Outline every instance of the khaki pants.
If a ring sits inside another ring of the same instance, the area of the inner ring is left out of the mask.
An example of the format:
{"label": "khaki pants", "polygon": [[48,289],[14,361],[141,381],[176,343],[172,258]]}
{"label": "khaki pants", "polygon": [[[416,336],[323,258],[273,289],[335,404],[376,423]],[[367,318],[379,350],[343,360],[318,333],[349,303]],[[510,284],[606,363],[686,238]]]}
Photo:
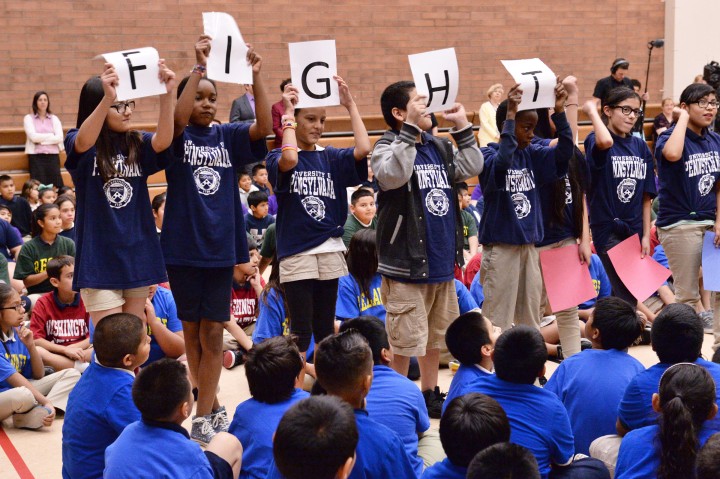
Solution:
{"label": "khaki pants", "polygon": [[[569,357],[581,351],[581,333],[578,321],[579,321],[578,309],[576,305],[575,307],[553,313],[556,317],[556,319],[562,351],[565,358]],[[564,246],[578,244],[574,238],[569,238],[562,241],[537,248],[538,254],[538,265],[539,263],[539,254],[541,251],[563,247]],[[543,281],[540,311],[541,318],[544,314],[548,301],[547,293]]]}
{"label": "khaki pants", "polygon": [[676,302],[690,305],[697,310],[700,299],[699,279],[702,260],[702,249],[704,236],[708,227],[704,225],[689,225],[680,225],[673,228],[657,228],[658,236],[668,259],[670,270],[672,271]]}
{"label": "khaki pants", "polygon": [[615,435],[606,435],[595,439],[591,444],[589,450],[591,457],[598,459],[604,463],[610,473],[611,478],[614,477],[614,472],[618,457],[619,449],[622,441],[622,437]]}
{"label": "khaki pants", "polygon": [[[223,351],[230,350],[237,350],[240,348],[239,344],[235,338],[228,331],[224,329],[223,332]],[[253,324],[241,329],[246,333],[248,337],[252,339],[252,335],[255,329],[256,322],[251,323]]]}
{"label": "khaki pants", "polygon": [[439,430],[435,428],[429,428],[418,441],[418,452],[417,454],[423,461],[425,469],[438,462],[442,461],[447,457],[441,443],[440,439]]}
{"label": "khaki pants", "polygon": [[73,368],[57,372],[38,380],[30,380],[31,384],[52,403],[55,408],[64,412],[66,410],[68,398],[70,392],[81,377],[81,373],[77,370]]}
{"label": "khaki pants", "polygon": [[538,253],[534,245],[519,245],[496,244],[485,245],[481,264],[480,279],[484,290],[485,300],[483,306],[483,315],[504,331],[515,325],[523,324],[535,327],[539,329],[541,320],[540,307],[542,292],[542,278],[539,265]]}
{"label": "khaki pants", "polygon": [[31,391],[25,387],[17,387],[1,392],[0,395],[0,421],[5,419],[16,413],[23,413],[27,412],[34,407],[37,403]]}

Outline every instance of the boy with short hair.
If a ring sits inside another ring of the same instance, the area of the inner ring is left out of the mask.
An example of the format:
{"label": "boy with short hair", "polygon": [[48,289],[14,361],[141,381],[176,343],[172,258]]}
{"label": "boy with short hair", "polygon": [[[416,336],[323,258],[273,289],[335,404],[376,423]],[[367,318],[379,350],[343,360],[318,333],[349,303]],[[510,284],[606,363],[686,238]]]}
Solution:
{"label": "boy with short hair", "polygon": [[386,326],[395,353],[393,368],[402,375],[407,375],[411,356],[417,356],[421,373],[421,385],[430,417],[439,417],[443,399],[437,384],[440,350],[444,348],[444,332],[451,321],[459,315],[454,279],[454,264],[464,264],[461,213],[454,184],[481,173],[483,166],[483,159],[462,105],[457,103],[444,114],[446,120],[456,125],[451,133],[458,147],[455,153],[449,140],[434,137],[423,132],[431,128],[431,120],[426,111],[426,97],[417,94],[414,82],[404,81],[388,85],[381,97],[381,107],[384,118],[390,129],[376,144],[372,154],[371,167],[380,188],[377,234],[379,262],[378,271],[382,276],[382,295],[388,314]]}
{"label": "boy with short hair", "polygon": [[73,256],[61,255],[48,261],[46,272],[54,290],[41,296],[32,309],[30,327],[44,363],[57,371],[74,367],[82,372],[88,367],[92,354],[89,336],[89,327],[90,317],[85,308],[80,295],[72,289],[75,262]]}
{"label": "boy with short hair", "polygon": [[479,452],[471,462],[468,468],[466,479],[504,478],[513,479],[540,479],[540,475],[537,462],[531,451],[524,447],[508,442],[493,445]]}
{"label": "boy with short hair", "polygon": [[347,403],[336,397],[330,396],[315,396],[303,400],[292,406],[281,419],[275,435],[273,449],[274,458],[278,468],[287,479],[347,479],[355,463],[355,450],[358,443],[358,433],[352,409]]}
{"label": "boy with short hair", "polygon": [[[193,397],[185,366],[179,362],[166,358],[150,364],[139,373],[132,388],[132,400],[143,418],[126,427],[114,443],[108,447],[105,453],[104,477],[121,479],[125,478],[152,477],[237,479],[241,465],[242,446],[234,436],[225,432],[218,432],[208,444],[204,453],[199,445],[191,440],[187,431],[181,424],[192,415]],[[138,460],[128,460],[134,456]]]}
{"label": "boy with short hair", "polygon": [[254,346],[247,354],[245,365],[245,372],[252,397],[237,406],[229,430],[243,445],[243,457],[240,477],[244,479],[264,479],[272,463],[273,436],[283,415],[292,405],[310,395],[298,387],[298,377],[303,366],[299,351],[293,340],[287,336],[274,337]]}
{"label": "boy with short hair", "polygon": [[247,199],[250,210],[245,216],[246,231],[253,237],[258,246],[262,245],[264,235],[269,226],[275,222],[275,218],[268,214],[268,195],[261,191],[250,192]]}
{"label": "boy with short hair", "polygon": [[507,416],[500,405],[495,400],[488,396],[476,393],[470,393],[447,402],[448,406],[440,421],[440,436],[443,448],[447,455],[446,459],[429,467],[422,475],[422,479],[465,479],[467,472],[468,466],[477,453],[494,444],[510,441],[510,426]]}
{"label": "boy with short hair", "polygon": [[445,338],[448,349],[451,355],[459,361],[460,365],[453,378],[443,406],[443,412],[447,404],[461,393],[471,382],[477,378],[493,374],[493,367],[492,354],[500,329],[496,327],[478,311],[471,311],[461,315],[448,327]]}
{"label": "boy with short hair", "polygon": [[252,178],[249,172],[243,169],[238,176],[238,186],[241,203],[244,207],[249,210],[248,199],[248,195],[253,192],[259,191],[258,187],[252,184]]}
{"label": "boy with short hair", "polygon": [[599,299],[586,325],[586,336],[591,340],[593,348],[585,350],[563,361],[545,385],[545,389],[556,394],[568,411],[575,441],[575,453],[589,454],[590,443],[598,437],[614,433],[618,406],[626,388],[635,375],[644,370],[642,364],[626,352],[640,334],[643,326],[632,305],[619,298],[613,296]]}
{"label": "boy with short hair", "polygon": [[151,340],[149,358],[141,367],[145,367],[154,362],[165,357],[177,359],[185,354],[185,346],[182,325],[177,312],[177,307],[171,292],[167,288],[152,284],[149,288],[148,302],[146,306],[147,330]]}
{"label": "boy with short hair", "polygon": [[31,231],[32,211],[29,202],[21,196],[16,196],[14,180],[7,173],[0,176],[0,204],[8,207],[12,214],[12,220],[11,224],[17,228],[23,236],[29,236]]}
{"label": "boy with short hair", "polygon": [[[437,440],[437,433],[434,434],[436,444],[432,444],[434,435],[430,433],[430,421],[422,394],[412,381],[396,372],[390,366],[393,356],[384,325],[379,318],[372,316],[361,316],[343,322],[340,327],[341,332],[352,329],[357,331],[368,341],[373,357],[373,381],[366,399],[365,407],[373,420],[385,426],[397,434],[400,438],[418,477],[422,474],[424,463],[429,464],[439,451],[440,445]],[[420,456],[420,449],[426,450],[428,454]],[[423,447],[419,448],[421,442]]]}
{"label": "boy with short hair", "polygon": [[574,440],[567,411],[556,395],[534,385],[535,380],[544,375],[547,352],[543,338],[539,331],[533,327],[520,325],[501,334],[496,343],[493,355],[495,374],[478,378],[467,387],[465,392],[478,392],[490,396],[500,404],[507,414],[511,427],[511,442],[527,447],[536,457],[542,479],[559,477],[589,479],[610,477],[608,471],[599,460],[587,458],[574,461]]}
{"label": "boy with short hair", "polygon": [[265,193],[269,197],[272,193],[269,182],[268,177],[268,171],[265,165],[261,163],[255,164],[252,169],[252,184],[260,191]]}
{"label": "boy with short hair", "polygon": [[365,188],[361,187],[354,191],[351,196],[350,211],[344,226],[343,241],[346,248],[349,247],[350,241],[354,233],[362,229],[376,229],[377,225],[375,198],[373,192]]}
{"label": "boy with short hair", "polygon": [[478,232],[478,226],[473,215],[467,209],[470,205],[471,197],[469,193],[467,183],[463,182],[459,182],[456,186],[459,204],[460,204],[463,226],[464,248],[466,262],[477,254],[479,245]]}
{"label": "boy with short hair", "polygon": [[94,330],[93,341],[96,359],[87,369],[70,395],[62,432],[62,479],[90,479],[103,477],[105,449],[114,442],[127,425],[140,419],[140,413],[132,401],[131,392],[135,369],[147,360],[150,349],[150,339],[145,326],[140,318],[128,313],[115,313],[100,320]]}

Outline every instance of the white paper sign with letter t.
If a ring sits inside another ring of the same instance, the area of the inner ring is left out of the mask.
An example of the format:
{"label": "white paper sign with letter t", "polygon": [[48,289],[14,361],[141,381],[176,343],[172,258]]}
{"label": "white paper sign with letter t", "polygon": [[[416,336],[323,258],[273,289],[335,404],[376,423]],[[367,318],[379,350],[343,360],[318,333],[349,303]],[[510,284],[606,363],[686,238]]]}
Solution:
{"label": "white paper sign with letter t", "polygon": [[552,70],[538,58],[533,59],[515,60],[505,60],[501,61],[503,65],[511,75],[516,83],[520,84],[523,91],[522,100],[517,110],[520,111],[538,108],[550,108],[555,106],[555,94],[554,90],[556,83],[556,77]]}
{"label": "white paper sign with letter t", "polygon": [[417,93],[427,97],[427,105],[426,112],[431,113],[448,110],[454,105],[459,87],[459,71],[454,47],[407,56],[408,57]]}

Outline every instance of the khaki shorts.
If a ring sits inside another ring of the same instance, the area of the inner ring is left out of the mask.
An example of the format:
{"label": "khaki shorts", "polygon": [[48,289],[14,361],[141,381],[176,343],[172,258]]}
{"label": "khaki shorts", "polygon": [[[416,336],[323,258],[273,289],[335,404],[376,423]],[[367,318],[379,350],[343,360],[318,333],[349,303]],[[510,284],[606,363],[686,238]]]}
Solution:
{"label": "khaki shorts", "polygon": [[149,294],[149,286],[141,286],[143,287],[121,290],[107,290],[88,288],[82,288],[80,292],[85,307],[88,312],[103,311],[123,306],[125,302],[125,298],[147,298]]}
{"label": "khaki shorts", "polygon": [[291,256],[284,258],[280,261],[280,282],[283,283],[311,279],[316,279],[322,281],[336,279],[348,274],[348,272],[343,252],[331,252],[305,255],[300,254]]}
{"label": "khaki shorts", "polygon": [[382,276],[381,292],[386,311],[386,327],[389,341],[395,353],[406,357],[425,356],[427,349],[445,349],[445,333],[449,324],[459,316],[459,306],[454,281],[428,284],[404,283]]}

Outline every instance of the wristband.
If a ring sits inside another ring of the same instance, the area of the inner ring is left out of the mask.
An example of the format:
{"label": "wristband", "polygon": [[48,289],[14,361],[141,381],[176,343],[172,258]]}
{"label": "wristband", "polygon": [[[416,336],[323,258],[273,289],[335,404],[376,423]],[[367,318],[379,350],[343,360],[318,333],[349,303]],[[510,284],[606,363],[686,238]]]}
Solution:
{"label": "wristband", "polygon": [[578,103],[567,103],[563,106],[566,108],[570,106],[574,106],[577,107],[579,106]]}
{"label": "wristband", "polygon": [[290,128],[294,130],[297,128],[297,124],[298,123],[289,121],[284,123],[282,128],[283,130],[283,131],[288,128]]}
{"label": "wristband", "polygon": [[201,76],[204,75],[207,70],[208,69],[204,66],[199,64],[196,64],[190,72],[191,74],[196,73],[200,74]]}
{"label": "wristband", "polygon": [[296,146],[292,145],[283,145],[281,149],[281,152],[283,152],[287,150],[291,150],[297,152],[298,150],[298,148]]}

